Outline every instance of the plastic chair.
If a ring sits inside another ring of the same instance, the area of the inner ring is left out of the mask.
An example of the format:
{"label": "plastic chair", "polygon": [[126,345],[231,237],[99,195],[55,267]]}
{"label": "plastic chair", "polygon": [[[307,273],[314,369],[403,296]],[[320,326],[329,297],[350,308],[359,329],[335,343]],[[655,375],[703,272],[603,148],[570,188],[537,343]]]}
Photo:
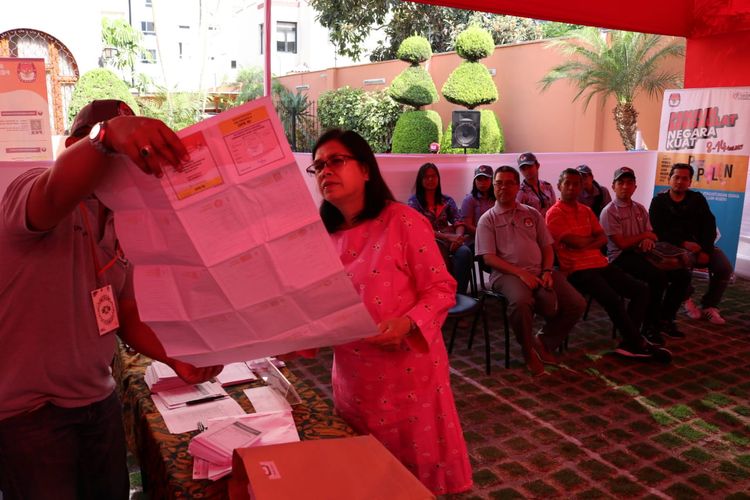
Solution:
{"label": "plastic chair", "polygon": [[[484,275],[492,270],[484,262],[481,256],[475,256],[475,265],[472,269],[472,280],[475,282],[473,288],[478,295],[483,308],[488,298],[496,300],[500,303],[503,322],[505,350],[505,361],[504,359],[505,368],[509,368],[510,364],[510,333],[507,309],[508,307],[508,299],[501,293],[488,288],[485,282]],[[485,329],[489,330],[487,324],[487,316],[484,312],[483,317],[485,324]],[[473,332],[471,332],[468,347],[471,348],[473,337]]]}
{"label": "plastic chair", "polygon": [[483,298],[478,299],[461,293],[456,294],[456,304],[448,312],[447,320],[454,320],[454,323],[449,341],[448,352],[452,353],[458,326],[460,319],[471,316],[472,322],[469,339],[469,349],[471,346],[477,322],[480,315],[483,316],[485,348],[485,356],[486,372],[489,376],[491,369],[491,363],[489,333],[485,314],[483,308]]}

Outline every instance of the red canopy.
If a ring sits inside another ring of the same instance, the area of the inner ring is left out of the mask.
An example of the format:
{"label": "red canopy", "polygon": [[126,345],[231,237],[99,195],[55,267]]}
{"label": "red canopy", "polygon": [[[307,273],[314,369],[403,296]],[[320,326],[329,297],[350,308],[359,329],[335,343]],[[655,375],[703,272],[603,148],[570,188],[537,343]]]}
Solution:
{"label": "red canopy", "polygon": [[750,85],[750,50],[745,49],[750,43],[750,0],[630,0],[626,1],[606,0],[595,1],[584,0],[418,0],[419,2],[471,10],[476,10],[523,17],[616,29],[685,37],[687,41],[687,52],[685,74],[685,87],[739,86]]}

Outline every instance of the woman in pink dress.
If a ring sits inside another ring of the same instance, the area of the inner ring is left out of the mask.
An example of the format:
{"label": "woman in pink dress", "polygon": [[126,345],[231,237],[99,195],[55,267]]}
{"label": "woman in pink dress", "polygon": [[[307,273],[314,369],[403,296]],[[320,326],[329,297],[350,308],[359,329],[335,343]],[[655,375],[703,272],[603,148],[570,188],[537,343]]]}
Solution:
{"label": "woman in pink dress", "polygon": [[365,140],[355,132],[335,129],[322,135],[313,149],[314,162],[306,170],[315,177],[324,200],[320,208],[321,216],[351,280],[378,327],[379,335],[335,347],[332,380],[336,410],[357,432],[373,434],[435,494],[457,493],[472,488],[472,476],[466,448],[449,381],[449,363],[441,332],[448,309],[454,305],[456,284],[448,272],[434,240],[433,229],[427,220],[415,210],[396,202],[381,175],[373,152]]}

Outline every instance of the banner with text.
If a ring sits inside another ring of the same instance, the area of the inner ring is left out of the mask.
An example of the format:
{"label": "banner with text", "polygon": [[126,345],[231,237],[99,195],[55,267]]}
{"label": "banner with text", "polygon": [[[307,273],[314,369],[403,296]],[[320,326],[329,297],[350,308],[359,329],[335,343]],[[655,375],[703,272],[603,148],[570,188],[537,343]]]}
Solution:
{"label": "banner with text", "polygon": [[0,58],[0,161],[24,161],[53,160],[53,155],[49,110],[47,94],[45,63],[44,59]]}
{"label": "banner with text", "polygon": [[660,127],[659,150],[656,169],[654,195],[669,188],[669,173],[673,163],[689,163],[695,170],[691,188],[702,193],[706,198],[716,219],[719,238],[716,244],[723,250],[734,266],[736,259],[747,182],[748,158],[750,151],[750,87],[716,88],[669,90],[665,91]]}

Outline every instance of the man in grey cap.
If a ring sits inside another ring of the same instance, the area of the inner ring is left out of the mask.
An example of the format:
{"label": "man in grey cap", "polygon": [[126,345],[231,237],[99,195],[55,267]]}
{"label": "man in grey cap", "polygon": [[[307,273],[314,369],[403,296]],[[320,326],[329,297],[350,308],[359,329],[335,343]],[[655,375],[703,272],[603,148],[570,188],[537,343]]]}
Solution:
{"label": "man in grey cap", "polygon": [[535,155],[530,152],[525,152],[520,155],[517,161],[519,169],[524,178],[517,196],[516,201],[534,208],[545,217],[547,211],[556,201],[556,195],[553,186],[549,183],[539,179],[539,171],[540,165]]}
{"label": "man in grey cap", "polygon": [[609,191],[595,180],[592,172],[589,166],[585,165],[578,165],[577,170],[581,173],[582,179],[582,191],[578,198],[578,202],[583,204],[591,208],[595,215],[599,217],[603,208],[612,201]]}
{"label": "man in grey cap", "polygon": [[677,311],[687,293],[691,278],[690,272],[686,269],[667,271],[660,270],[649,262],[644,255],[653,249],[658,238],[651,226],[647,209],[642,205],[631,198],[637,187],[635,172],[630,167],[624,166],[615,170],[612,187],[616,198],[602,210],[600,221],[608,239],[607,252],[609,262],[619,267],[634,277],[647,283],[649,290],[649,300],[644,321],[644,335],[651,342],[657,345],[664,345],[663,334],[675,338],[683,338],[684,334],[678,330],[674,322]]}
{"label": "man in grey cap", "polygon": [[197,368],[169,357],[151,329],[140,321],[134,295],[132,267],[121,253],[114,230],[113,213],[92,194],[112,168],[133,168],[121,159],[126,156],[147,174],[161,176],[163,168],[181,168],[188,155],[178,136],[161,121],[137,116],[121,101],[107,100],[90,103],[78,113],[64,151],[50,168],[32,168],[12,181],[1,201],[0,212],[0,348],[0,492],[7,498],[44,499],[48,498],[127,499],[129,494],[126,449],[121,408],[110,367],[116,348],[115,334],[139,352],[168,364],[188,383],[197,383],[217,375],[220,367]]}

